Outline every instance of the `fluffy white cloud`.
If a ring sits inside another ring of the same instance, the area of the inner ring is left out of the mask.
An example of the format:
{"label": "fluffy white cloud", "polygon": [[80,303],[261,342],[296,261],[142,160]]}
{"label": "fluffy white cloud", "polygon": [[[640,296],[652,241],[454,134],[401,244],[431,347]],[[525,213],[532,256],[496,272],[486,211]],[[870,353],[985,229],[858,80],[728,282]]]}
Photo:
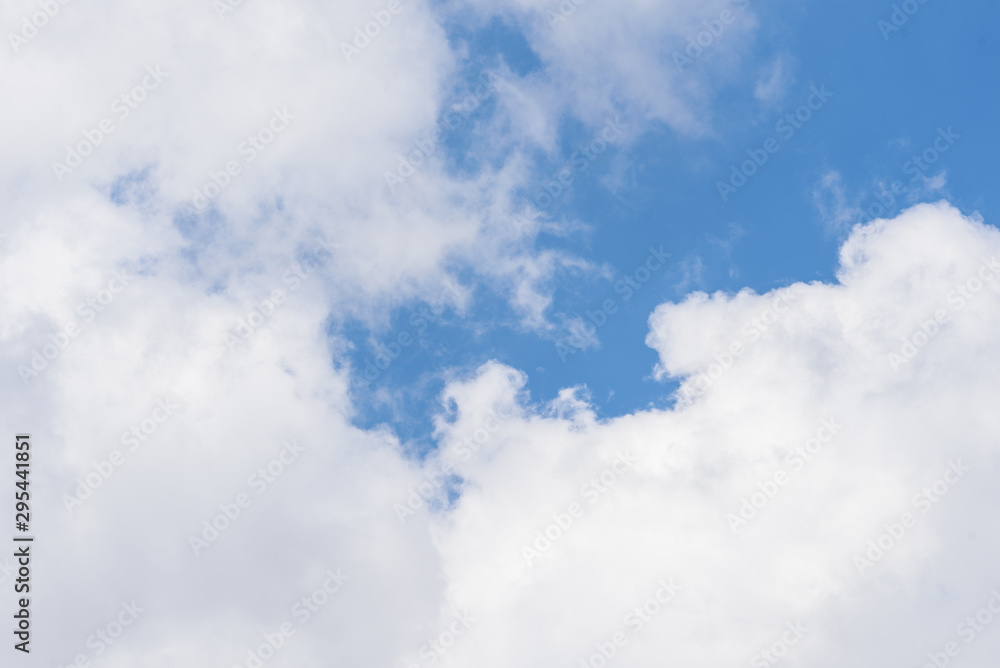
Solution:
{"label": "fluffy white cloud", "polygon": [[[346,370],[331,369],[322,283],[306,279],[281,305],[231,352],[218,335],[247,317],[246,309],[187,277],[184,263],[139,263],[123,276],[129,283],[88,323],[71,306],[103,294],[109,274],[68,267],[84,280],[67,294],[64,282],[14,262],[5,280],[5,366],[12,370],[68,318],[80,321],[81,332],[27,386],[11,374],[3,389],[7,432],[28,428],[35,436],[39,591],[39,656],[65,664],[79,653],[96,659],[100,628],[113,634],[120,604],[135,601],[144,611],[104,660],[110,665],[246,665],[247,653],[287,621],[295,631],[267,665],[320,665],[330,660],[427,666],[434,637],[452,665],[577,663],[624,636],[616,662],[641,666],[665,656],[711,666],[750,661],[801,622],[808,630],[791,651],[799,662],[832,666],[869,656],[920,661],[991,597],[996,536],[980,522],[997,498],[989,476],[995,467],[997,353],[992,345],[1000,314],[994,259],[1000,252],[997,231],[944,205],[928,205],[854,231],[842,250],[838,285],[794,285],[767,295],[695,295],[653,313],[649,341],[661,355],[661,374],[693,376],[679,406],[599,422],[580,391],[567,390],[549,406],[534,406],[523,394],[524,376],[496,363],[448,386],[437,430],[441,454],[418,466],[407,462],[392,434],[350,428]],[[65,500],[117,451],[113,473],[68,513]],[[881,559],[870,547],[887,529],[899,533],[907,511],[914,519]],[[349,578],[335,594],[315,594],[312,611],[295,603],[333,580],[339,567]],[[253,500],[216,539],[204,520],[224,527],[242,493]],[[60,237],[72,223],[55,216],[38,234]],[[95,203],[82,219],[109,225],[108,205]],[[451,506],[430,480],[462,490]],[[158,401],[179,405],[156,429]],[[264,298],[272,286],[260,276],[247,278]],[[294,458],[281,452],[288,438],[304,447]],[[34,304],[69,305],[27,317]],[[991,641],[980,640],[962,651],[986,653]],[[38,282],[14,283],[19,270]],[[13,253],[32,238],[14,237]],[[449,628],[463,633],[452,647]],[[724,353],[742,344],[731,363]]]}
{"label": "fluffy white cloud", "polygon": [[[795,651],[802,662],[830,666],[914,645],[907,634],[946,639],[950,628],[988,596],[994,536],[974,524],[994,501],[986,474],[994,468],[997,284],[973,285],[982,259],[999,251],[995,231],[944,206],[928,206],[856,230],[844,247],[839,285],[795,285],[768,295],[696,295],[653,314],[649,342],[660,355],[659,375],[690,376],[679,408],[598,421],[579,387],[547,406],[532,405],[521,372],[493,363],[448,384],[436,428],[441,453],[415,464],[388,430],[354,428],[345,340],[329,333],[330,323],[353,316],[384,324],[392,308],[415,299],[435,299],[462,266],[473,284],[455,286],[455,309],[462,311],[482,284],[508,297],[528,326],[545,331],[551,279],[564,271],[602,271],[564,253],[535,251],[530,228],[510,224],[516,193],[536,176],[519,148],[553,145],[559,115],[566,111],[598,127],[619,111],[641,130],[649,120],[697,134],[708,93],[701,78],[677,70],[670,55],[734,3],[584,4],[564,22],[548,25],[548,4],[522,2],[475,10],[516,14],[545,71],[500,84],[497,122],[517,148],[502,165],[459,179],[434,160],[391,190],[384,178],[433,126],[451,98],[461,55],[451,50],[436,9],[409,1],[349,62],[342,49],[387,4],[246,1],[220,18],[212,1],[151,5],[67,3],[43,28],[0,58],[0,79],[18,102],[3,106],[0,175],[6,216],[0,244],[0,328],[4,433],[31,430],[34,440],[37,659],[66,666],[78,655],[109,666],[252,665],[247,656],[287,621],[295,630],[266,665],[428,665],[439,647],[452,665],[579,663],[622,629],[629,641],[614,660],[642,665],[665,658],[711,666],[747,661],[799,619],[811,629]],[[919,523],[861,577],[851,559],[908,508]],[[738,535],[727,518],[780,468],[791,478]],[[973,469],[926,515],[910,499],[959,458]],[[725,65],[754,30],[753,14],[744,11],[699,58]],[[787,452],[818,433],[824,419],[843,425],[827,447],[792,477]],[[181,208],[227,168],[239,166],[207,212]],[[100,129],[102,140],[69,175],[52,171],[66,153]],[[670,602],[636,634],[625,615],[657,594]],[[7,27],[38,11],[38,4],[21,0],[2,9]],[[571,519],[573,524],[545,550],[534,532]],[[135,600],[137,620],[118,637],[118,612]],[[12,561],[0,560],[2,585],[8,588]],[[540,221],[554,231],[573,229],[573,222]],[[242,145],[253,132],[265,148]]]}
{"label": "fluffy white cloud", "polygon": [[[635,142],[651,121],[666,122],[681,131],[700,132],[707,99],[706,70],[680,72],[668,57],[726,6],[738,15],[704,53],[737,54],[754,27],[752,11],[726,2],[617,6],[583,5],[566,21],[549,26],[545,3],[466,8],[486,16],[513,14],[544,62],[542,70],[520,78],[501,66],[496,90],[481,92],[498,102],[494,116],[478,118],[475,106],[457,117],[475,137],[484,166],[477,177],[455,177],[444,167],[442,144],[428,141],[437,128],[448,136],[440,117],[480,89],[459,80],[463,51],[450,48],[442,23],[459,9],[407,2],[379,5],[358,1],[329,6],[307,0],[278,3],[242,3],[226,12],[227,0],[136,7],[120,2],[97,8],[68,2],[36,32],[22,27],[22,19],[42,11],[26,0],[4,6],[5,24],[31,37],[0,53],[0,78],[18,101],[0,110],[3,126],[19,129],[0,139],[6,159],[0,169],[12,234],[39,226],[39,212],[91,209],[95,191],[137,210],[118,212],[157,232],[144,250],[152,258],[172,254],[186,245],[197,246],[198,271],[238,292],[244,273],[281,269],[300,246],[320,233],[342,250],[328,270],[341,288],[329,296],[339,311],[383,323],[387,310],[413,298],[432,299],[458,267],[510,301],[530,329],[551,330],[547,310],[554,278],[583,264],[577,259],[532,249],[539,225],[521,226],[512,218],[526,205],[514,193],[540,190],[540,177],[523,156],[539,147],[551,151],[566,111],[599,129],[620,113],[630,125],[619,145]],[[576,229],[572,222],[539,220],[550,231]],[[477,123],[498,131],[477,134]]]}
{"label": "fluffy white cloud", "polygon": [[[487,368],[476,382],[452,390],[452,399],[472,406],[456,423],[453,458],[466,482],[456,509],[439,517],[437,538],[452,605],[474,611],[482,621],[473,638],[450,651],[456,665],[580,665],[621,631],[628,642],[613,661],[638,666],[664,660],[710,666],[765,664],[761,651],[794,639],[785,662],[833,667],[872,657],[917,665],[955,639],[963,652],[984,659],[997,645],[989,639],[966,645],[972,626],[958,639],[955,627],[986,604],[998,584],[990,556],[998,546],[986,509],[995,505],[1000,419],[988,404],[996,394],[1000,359],[992,343],[1000,323],[1000,232],[943,204],[917,207],[896,219],[856,229],[842,250],[838,284],[793,285],[766,295],[693,295],[680,304],[664,304],[652,315],[649,342],[661,355],[663,373],[686,375],[676,410],[646,412],[600,422],[583,401],[569,393],[545,411],[506,423],[474,456],[461,455],[460,439],[484,419],[488,387],[502,408],[519,385],[517,377]],[[654,602],[663,578],[680,590],[663,606]],[[647,603],[651,622],[629,612]]]}

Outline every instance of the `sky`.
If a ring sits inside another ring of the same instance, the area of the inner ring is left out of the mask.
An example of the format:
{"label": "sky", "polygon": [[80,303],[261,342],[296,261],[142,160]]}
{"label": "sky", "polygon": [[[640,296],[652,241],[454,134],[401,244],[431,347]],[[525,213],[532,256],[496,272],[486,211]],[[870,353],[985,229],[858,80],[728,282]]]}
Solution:
{"label": "sky", "polygon": [[[30,653],[11,642],[3,666],[386,666],[651,666],[668,661],[702,666],[993,665],[1000,600],[995,523],[1000,355],[1000,236],[992,186],[997,179],[995,3],[879,2],[500,0],[185,0],[169,3],[12,1],[0,10],[6,45],[1,47],[0,230],[0,426],[12,445],[30,433],[31,579]],[[0,552],[0,611],[10,620],[21,605],[12,546]],[[10,447],[0,474],[14,528],[16,449]]]}
{"label": "sky", "polygon": [[[587,384],[599,414],[610,417],[653,406],[668,407],[676,384],[649,382],[654,352],[634,343],[645,335],[647,314],[658,304],[697,291],[734,293],[746,287],[761,293],[796,281],[833,280],[837,266],[837,250],[854,223],[896,213],[917,202],[947,197],[955,206],[990,217],[986,186],[995,127],[984,111],[996,91],[971,79],[977,70],[959,63],[988,62],[998,52],[984,26],[997,8],[985,7],[964,15],[925,7],[896,32],[879,28],[878,20],[891,20],[892,8],[859,3],[795,7],[788,3],[732,4],[733,21],[690,62],[671,60],[674,53],[690,58],[681,46],[659,45],[657,55],[675,66],[663,70],[681,86],[700,86],[694,131],[679,134],[663,127],[644,127],[623,140],[629,145],[573,178],[574,184],[552,204],[548,214],[579,229],[575,234],[539,234],[536,247],[572,253],[597,267],[597,272],[570,272],[553,283],[548,325],[564,331],[521,332],[503,297],[484,294],[476,323],[443,328],[422,343],[421,358],[386,371],[384,382],[405,393],[401,384],[425,393],[428,370],[437,356],[447,365],[478,365],[484,353],[530,373],[528,387],[539,400],[550,400],[565,386]],[[544,77],[539,61],[509,18],[493,17],[484,25],[455,27],[451,42],[471,54],[462,65],[468,82],[499,59],[520,77]],[[644,263],[651,246],[671,254],[672,262],[631,295],[624,312],[602,327],[594,345],[561,354],[550,340],[565,336],[566,322],[611,298],[623,299],[629,291],[614,292],[615,283]],[[809,99],[813,85],[830,92],[829,101],[800,127],[771,159],[738,191],[721,193],[717,182],[729,183],[732,166],[740,164],[769,137],[783,137],[773,126]],[[535,151],[537,179],[524,194],[530,199],[592,133],[575,118],[559,116],[550,120],[557,128],[554,152]],[[496,111],[491,98],[448,137],[447,167],[465,175],[475,161],[470,135]],[[929,163],[911,161],[933,145],[943,129],[954,144]],[[697,37],[725,6],[695,13],[695,26],[681,37]],[[377,333],[369,345],[361,345],[351,359],[360,366],[374,357],[383,341]],[[429,406],[409,395],[402,423],[418,422]],[[896,180],[907,187],[904,195],[877,197]],[[377,410],[365,425],[393,419],[391,410]],[[480,319],[506,324],[482,336]],[[552,27],[571,29],[575,13]],[[410,314],[404,309],[394,327],[403,327]],[[753,42],[743,32],[753,29]]]}

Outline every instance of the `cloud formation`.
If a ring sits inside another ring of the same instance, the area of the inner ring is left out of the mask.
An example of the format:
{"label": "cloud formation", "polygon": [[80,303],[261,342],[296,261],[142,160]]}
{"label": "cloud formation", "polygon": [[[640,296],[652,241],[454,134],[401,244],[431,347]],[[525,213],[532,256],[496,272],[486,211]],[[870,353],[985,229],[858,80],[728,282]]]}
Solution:
{"label": "cloud formation", "polygon": [[[837,284],[797,283],[766,294],[695,294],[651,313],[647,343],[660,357],[654,376],[683,380],[676,406],[600,420],[585,387],[567,388],[545,405],[526,394],[526,371],[488,360],[472,375],[451,369],[434,424],[435,451],[416,461],[389,427],[358,428],[349,341],[338,328],[353,317],[384,329],[396,308],[453,294],[448,307],[463,314],[484,290],[501,295],[529,329],[550,334],[553,281],[563,274],[606,271],[566,252],[535,245],[537,231],[577,229],[546,214],[526,227],[513,223],[539,178],[531,152],[556,154],[561,124],[569,115],[597,132],[619,114],[632,128],[629,143],[658,123],[689,137],[709,133],[710,77],[726,75],[757,27],[747,3],[555,4],[522,1],[492,4],[232,2],[66,4],[27,37],[38,2],[5,4],[1,19],[21,35],[0,58],[0,78],[19,102],[3,106],[0,173],[6,217],[0,245],[0,331],[5,433],[29,430],[37,443],[38,611],[38,660],[50,665],[164,666],[461,665],[648,665],[666,660],[710,667],[785,661],[828,667],[864,660],[924,662],[955,635],[966,654],[985,656],[992,646],[960,623],[992,600],[994,537],[980,522],[995,503],[999,241],[996,230],[942,202],[854,228],[842,247]],[[464,121],[502,129],[500,140],[481,142],[487,163],[472,174],[456,174],[436,151],[395,189],[385,179],[440,122],[459,88],[462,54],[450,44],[444,23],[463,10],[480,18],[513,17],[544,66],[520,77],[500,63],[492,113]],[[707,29],[713,36],[690,67],[679,70],[671,56]],[[0,560],[0,583],[10,584],[12,563]]]}

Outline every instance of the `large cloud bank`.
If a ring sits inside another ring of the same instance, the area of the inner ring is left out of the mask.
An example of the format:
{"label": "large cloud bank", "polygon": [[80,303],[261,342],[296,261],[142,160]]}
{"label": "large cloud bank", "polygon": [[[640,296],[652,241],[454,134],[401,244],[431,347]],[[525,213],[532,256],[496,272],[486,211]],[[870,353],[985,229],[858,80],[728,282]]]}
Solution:
{"label": "large cloud bank", "polygon": [[[676,71],[670,52],[731,3],[581,4],[563,21],[551,21],[543,3],[459,4],[434,10],[426,4],[274,2],[156,4],[68,3],[0,60],[0,76],[19,102],[3,106],[2,202],[6,213],[0,244],[0,347],[3,432],[32,431],[35,442],[37,665],[169,666],[510,665],[794,664],[832,667],[863,660],[920,665],[958,650],[970,667],[996,654],[990,607],[997,578],[989,510],[995,506],[999,241],[996,230],[941,203],[856,229],[843,246],[838,284],[796,284],[769,294],[696,295],[653,312],[647,341],[660,355],[656,376],[685,378],[676,406],[599,422],[580,387],[543,406],[525,394],[523,372],[491,362],[447,385],[436,424],[437,454],[415,464],[390,430],[355,428],[348,341],[332,325],[354,316],[385,324],[393,306],[438,296],[443,285],[457,284],[457,311],[484,288],[507,297],[532,327],[544,328],[551,278],[582,260],[534,248],[532,231],[509,223],[534,176],[521,151],[552,148],[558,123],[543,110],[554,108],[599,127],[617,112],[639,131],[653,122],[695,134],[708,89],[703,79]],[[393,190],[384,178],[465,91],[459,61],[436,10],[516,20],[543,62],[543,70],[520,78],[499,62],[494,115],[468,118],[505,130],[497,164],[457,178],[437,155]],[[754,16],[743,10],[700,63],[726,64],[753,35]],[[394,17],[349,61],[340,46],[384,12]],[[40,10],[35,2],[5,4],[4,25],[16,27]],[[67,175],[52,163],[67,164],[85,141],[97,145]],[[0,558],[0,585],[10,587],[14,561]]]}
{"label": "large cloud bank", "polygon": [[[648,665],[665,657],[712,667],[769,660],[833,666],[874,657],[920,665],[947,646],[983,658],[996,649],[985,629],[995,578],[996,537],[987,519],[995,498],[997,357],[992,334],[1000,326],[999,235],[994,229],[943,204],[918,206],[898,218],[856,229],[842,249],[839,284],[796,284],[765,295],[695,295],[652,314],[649,341],[662,357],[658,373],[685,376],[676,407],[599,422],[577,389],[542,407],[524,395],[522,372],[493,363],[447,386],[437,427],[440,452],[419,466],[407,462],[392,434],[351,428],[346,373],[330,368],[318,283],[290,293],[267,323],[231,352],[213,336],[232,318],[217,298],[153,275],[136,276],[38,377],[4,385],[9,424],[29,424],[46,450],[36,484],[50,502],[38,510],[38,534],[45,537],[37,599],[46,660],[66,662],[79,655],[114,665],[252,665],[267,636],[279,646],[266,665],[325,665],[329,660],[375,665],[603,664],[602,652],[622,665]],[[7,329],[8,369],[24,360],[23,335]],[[143,610],[115,645],[116,622],[133,602]]]}

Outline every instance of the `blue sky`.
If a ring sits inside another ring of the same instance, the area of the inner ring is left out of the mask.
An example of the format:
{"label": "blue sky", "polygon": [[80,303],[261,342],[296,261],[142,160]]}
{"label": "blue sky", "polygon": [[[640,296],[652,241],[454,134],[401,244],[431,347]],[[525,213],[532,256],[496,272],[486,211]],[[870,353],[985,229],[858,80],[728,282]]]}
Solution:
{"label": "blue sky", "polygon": [[[989,195],[999,173],[994,149],[1000,139],[994,117],[997,93],[990,74],[1000,55],[1000,43],[989,28],[1000,16],[997,5],[978,1],[956,8],[929,0],[897,31],[883,31],[879,20],[892,21],[893,3],[752,3],[760,30],[754,43],[741,53],[738,68],[719,70],[716,60],[730,35],[723,31],[683,73],[712,81],[711,100],[703,109],[704,135],[681,135],[662,123],[602,155],[545,211],[555,219],[578,221],[586,227],[564,235],[540,234],[538,247],[564,250],[611,270],[614,279],[570,272],[555,278],[549,315],[555,320],[597,308],[606,298],[616,298],[622,307],[599,331],[600,346],[560,357],[551,336],[524,330],[502,296],[480,288],[472,313],[431,326],[376,382],[401,398],[391,410],[360,391],[359,425],[387,422],[402,436],[428,447],[429,417],[440,409],[436,395],[445,382],[444,368],[473,370],[491,357],[527,372],[533,400],[550,401],[562,388],[585,384],[601,416],[615,416],[651,406],[668,406],[677,383],[651,379],[657,353],[643,345],[649,314],[658,303],[680,300],[694,290],[735,292],[746,287],[761,293],[799,281],[833,281],[839,247],[862,212],[834,221],[833,192],[820,186],[824,176],[835,173],[846,204],[876,213],[897,180],[907,188],[881,215],[892,216],[913,203],[947,197],[962,210],[978,210],[990,221],[996,205]],[[542,63],[514,22],[494,19],[484,25],[458,22],[448,26],[451,43],[467,51],[461,67],[467,82],[503,62],[519,78],[538,73]],[[717,184],[770,137],[780,137],[774,125],[809,99],[813,86],[833,94],[737,191],[722,201]],[[476,143],[495,139],[480,133],[493,108],[489,99],[446,138],[447,160],[454,173],[473,173],[478,168]],[[594,131],[568,115],[560,123],[558,150],[533,152],[536,183],[549,178]],[[613,285],[644,262],[650,245],[671,254],[671,261],[626,302]],[[375,353],[369,344],[404,332],[410,311],[404,308],[386,333],[355,330],[353,363],[361,365]],[[915,177],[912,158],[933,147],[941,129],[958,138],[919,174],[930,179],[944,177],[935,189]],[[741,3],[733,3],[734,24],[747,20]],[[754,94],[774,75],[771,95]],[[662,53],[683,52],[683,44]]]}

